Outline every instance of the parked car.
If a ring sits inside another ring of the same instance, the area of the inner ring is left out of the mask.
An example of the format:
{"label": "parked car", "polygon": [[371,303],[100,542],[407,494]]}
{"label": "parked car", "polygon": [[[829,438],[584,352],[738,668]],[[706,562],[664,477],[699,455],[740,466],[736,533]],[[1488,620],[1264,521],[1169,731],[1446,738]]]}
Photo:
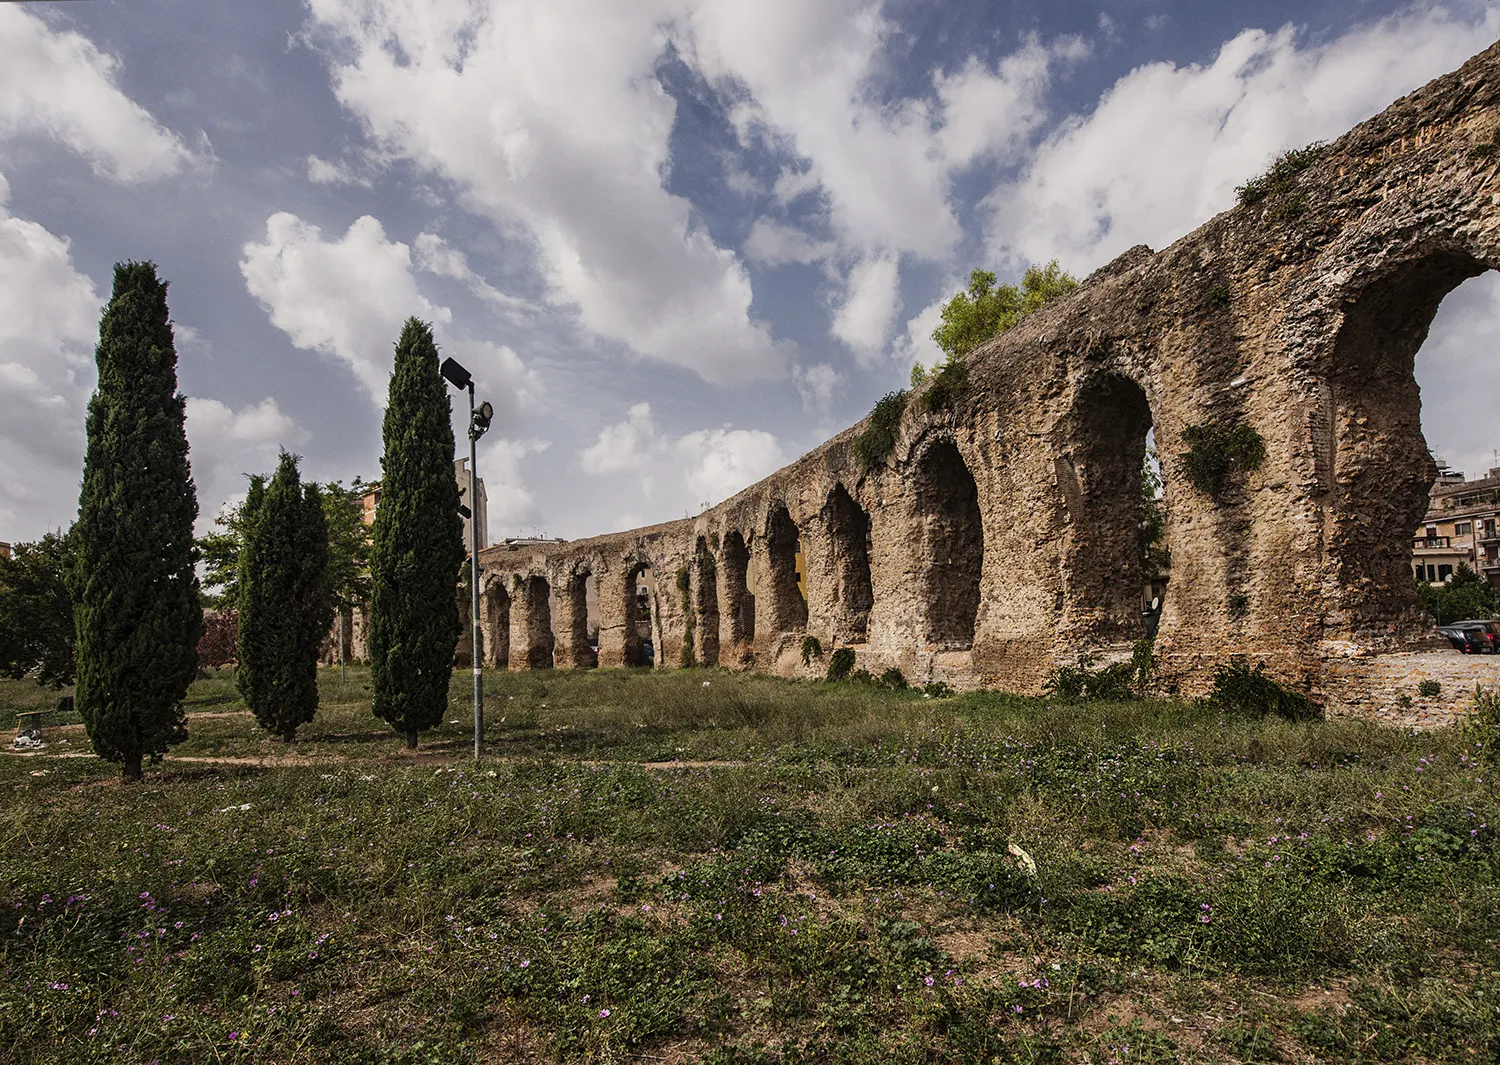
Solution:
{"label": "parked car", "polygon": [[1466,620],[1438,627],[1437,631],[1448,639],[1452,645],[1462,653],[1500,653],[1500,622],[1484,620]]}

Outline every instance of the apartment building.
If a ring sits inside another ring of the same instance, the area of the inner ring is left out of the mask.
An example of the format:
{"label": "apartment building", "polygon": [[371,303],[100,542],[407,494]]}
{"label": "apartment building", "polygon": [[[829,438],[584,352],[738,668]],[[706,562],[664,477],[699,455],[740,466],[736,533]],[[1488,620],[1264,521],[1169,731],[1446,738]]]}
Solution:
{"label": "apartment building", "polygon": [[1466,480],[1462,473],[1443,468],[1431,490],[1428,512],[1413,538],[1413,573],[1418,582],[1440,583],[1448,578],[1460,564],[1466,564],[1493,583],[1500,587],[1500,467],[1494,467],[1482,478]]}

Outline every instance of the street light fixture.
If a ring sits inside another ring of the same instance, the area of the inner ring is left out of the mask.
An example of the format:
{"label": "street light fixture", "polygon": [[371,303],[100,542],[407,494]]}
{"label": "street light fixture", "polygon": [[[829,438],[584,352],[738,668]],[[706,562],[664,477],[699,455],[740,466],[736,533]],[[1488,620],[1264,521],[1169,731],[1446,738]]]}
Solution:
{"label": "street light fixture", "polygon": [[470,412],[468,436],[470,444],[469,475],[469,508],[459,507],[470,520],[471,587],[472,624],[471,637],[471,660],[473,680],[474,745],[473,751],[476,762],[481,756],[483,739],[482,657],[481,652],[479,537],[477,474],[477,441],[489,428],[494,414],[492,405],[488,401],[476,408],[473,376],[460,364],[449,356],[440,366],[441,375],[455,387],[468,393]]}

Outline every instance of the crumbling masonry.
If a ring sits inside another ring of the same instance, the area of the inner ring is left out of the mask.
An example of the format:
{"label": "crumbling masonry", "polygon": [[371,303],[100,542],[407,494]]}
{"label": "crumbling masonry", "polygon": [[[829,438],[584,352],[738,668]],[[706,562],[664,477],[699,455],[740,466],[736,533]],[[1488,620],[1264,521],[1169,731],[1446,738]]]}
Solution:
{"label": "crumbling masonry", "polygon": [[[1204,690],[1215,665],[1238,653],[1265,663],[1275,675],[1352,705],[1368,698],[1358,662],[1416,646],[1428,633],[1409,572],[1410,534],[1422,517],[1435,471],[1421,432],[1413,361],[1441,299],[1462,281],[1500,265],[1500,44],[1329,144],[1289,187],[1222,214],[1161,252],[1136,246],[1062,298],[970,356],[970,386],[951,407],[928,413],[914,396],[888,459],[866,472],[851,451],[861,423],[698,517],[569,543],[483,552],[486,661],[511,668],[618,667],[642,662],[635,576],[648,565],[656,576],[649,617],[658,665],[693,663],[798,676],[821,672],[832,647],[850,645],[871,672],[897,666],[909,680],[1037,692],[1053,670],[1088,649],[1117,654],[1142,632],[1137,527],[1140,462],[1150,426],[1168,477],[1165,504],[1173,574],[1157,641],[1163,681],[1189,694]],[[1249,424],[1265,440],[1265,461],[1210,496],[1179,475],[1188,426]],[[583,601],[586,578],[597,580],[600,618],[597,663],[586,638]],[[792,570],[798,541],[807,562],[805,599]],[[804,636],[817,636],[826,655],[803,666]]]}

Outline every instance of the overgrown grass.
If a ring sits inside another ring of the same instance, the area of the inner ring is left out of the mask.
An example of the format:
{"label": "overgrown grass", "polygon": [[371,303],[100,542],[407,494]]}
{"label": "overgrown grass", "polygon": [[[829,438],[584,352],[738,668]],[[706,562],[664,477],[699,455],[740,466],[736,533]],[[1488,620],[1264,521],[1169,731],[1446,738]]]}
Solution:
{"label": "overgrown grass", "polygon": [[468,762],[468,674],[455,674],[451,718],[411,757],[368,711],[366,671],[323,671],[325,708],[294,745],[257,734],[223,676],[194,685],[189,743],[134,787],[96,759],[55,756],[87,746],[81,735],[36,757],[0,759],[0,787],[9,796],[0,849],[0,1058],[21,1062],[901,1061],[1479,1061],[1499,1053],[1500,806],[1476,730],[1413,734],[1350,721],[1259,720],[1182,702],[1068,703],[975,692],[938,700],[870,685],[788,681],[705,670],[487,675],[492,759]]}

